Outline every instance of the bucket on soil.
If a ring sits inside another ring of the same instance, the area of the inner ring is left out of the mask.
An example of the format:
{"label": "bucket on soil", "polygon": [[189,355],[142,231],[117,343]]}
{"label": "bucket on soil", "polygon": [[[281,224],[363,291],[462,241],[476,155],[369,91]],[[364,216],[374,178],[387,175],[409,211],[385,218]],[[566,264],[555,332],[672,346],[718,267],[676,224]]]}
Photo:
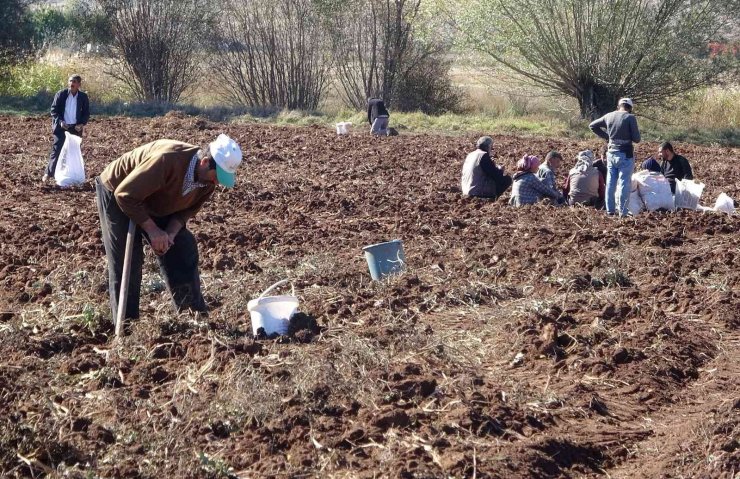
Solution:
{"label": "bucket on soil", "polygon": [[336,130],[338,135],[346,135],[350,133],[352,123],[350,122],[340,122],[336,124]]}
{"label": "bucket on soil", "polygon": [[249,301],[247,305],[250,316],[253,334],[257,337],[259,328],[263,328],[266,335],[269,336],[275,334],[283,335],[287,334],[291,317],[296,313],[299,305],[299,299],[293,295],[265,296],[268,292],[286,282],[286,279],[274,284],[267,289],[257,298]]}
{"label": "bucket on soil", "polygon": [[404,270],[406,263],[403,245],[401,240],[396,239],[388,242],[379,243],[367,246],[363,248],[371,276],[373,280],[380,280],[390,275],[399,273]]}

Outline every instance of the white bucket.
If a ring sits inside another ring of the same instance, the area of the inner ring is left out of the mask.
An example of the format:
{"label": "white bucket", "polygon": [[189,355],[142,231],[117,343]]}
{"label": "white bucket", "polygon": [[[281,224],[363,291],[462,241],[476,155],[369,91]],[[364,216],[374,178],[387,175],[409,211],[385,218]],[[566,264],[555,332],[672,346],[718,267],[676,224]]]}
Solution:
{"label": "white bucket", "polygon": [[266,289],[259,297],[248,302],[247,308],[250,313],[253,334],[256,336],[260,328],[264,328],[265,334],[269,336],[276,333],[280,335],[287,335],[289,323],[291,318],[297,311],[299,304],[298,298],[292,295],[272,296],[264,296],[271,290],[287,281],[283,280]]}
{"label": "white bucket", "polygon": [[352,123],[350,122],[340,122],[336,124],[336,130],[338,135],[346,135],[350,133]]}

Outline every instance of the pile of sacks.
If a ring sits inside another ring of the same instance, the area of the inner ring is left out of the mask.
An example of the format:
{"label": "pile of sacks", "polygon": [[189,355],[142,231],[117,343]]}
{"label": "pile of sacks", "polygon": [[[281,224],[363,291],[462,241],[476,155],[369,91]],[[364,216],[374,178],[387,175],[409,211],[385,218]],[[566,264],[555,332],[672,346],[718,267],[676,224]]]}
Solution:
{"label": "pile of sacks", "polygon": [[[717,211],[731,214],[735,212],[734,202],[727,194],[721,193],[717,199],[714,207],[705,207],[698,204],[705,185],[691,180],[677,180],[675,195],[671,193],[670,182],[662,174],[645,170],[633,174],[628,209],[632,215],[636,215],[645,210],[650,211],[664,210],[672,211],[678,208],[706,211]],[[619,193],[616,201],[619,205]]]}

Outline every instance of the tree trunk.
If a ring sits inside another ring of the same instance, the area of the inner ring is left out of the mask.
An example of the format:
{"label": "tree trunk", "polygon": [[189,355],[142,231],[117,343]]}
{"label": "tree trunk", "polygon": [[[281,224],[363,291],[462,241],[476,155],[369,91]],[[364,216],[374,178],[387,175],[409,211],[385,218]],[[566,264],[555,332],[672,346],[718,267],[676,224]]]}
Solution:
{"label": "tree trunk", "polygon": [[602,85],[591,82],[586,82],[580,89],[578,98],[581,118],[592,120],[599,118],[607,113],[616,109],[620,92],[615,91],[607,86]]}

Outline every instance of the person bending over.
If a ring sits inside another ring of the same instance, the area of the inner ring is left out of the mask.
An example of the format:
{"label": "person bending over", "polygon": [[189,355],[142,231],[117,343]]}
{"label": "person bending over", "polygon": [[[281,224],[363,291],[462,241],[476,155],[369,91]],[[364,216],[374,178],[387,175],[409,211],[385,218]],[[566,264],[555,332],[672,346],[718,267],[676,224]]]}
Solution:
{"label": "person bending over", "polygon": [[95,180],[97,206],[101,225],[102,239],[108,264],[111,317],[116,318],[129,220],[138,225],[134,240],[128,296],[126,300],[126,318],[139,318],[139,300],[141,285],[143,257],[142,229],[148,242],[158,258],[160,269],[177,310],[208,311],[201,292],[197,244],[194,236],[186,227],[187,223],[211,197],[218,183],[230,189],[234,186],[236,170],[242,159],[242,152],[238,144],[223,133],[204,150],[191,144],[169,139],[158,140],[136,148],[110,163]]}
{"label": "person bending over", "polygon": [[368,121],[371,125],[371,135],[387,136],[388,134],[389,113],[384,104],[383,100],[378,98],[370,98],[368,101]]}

